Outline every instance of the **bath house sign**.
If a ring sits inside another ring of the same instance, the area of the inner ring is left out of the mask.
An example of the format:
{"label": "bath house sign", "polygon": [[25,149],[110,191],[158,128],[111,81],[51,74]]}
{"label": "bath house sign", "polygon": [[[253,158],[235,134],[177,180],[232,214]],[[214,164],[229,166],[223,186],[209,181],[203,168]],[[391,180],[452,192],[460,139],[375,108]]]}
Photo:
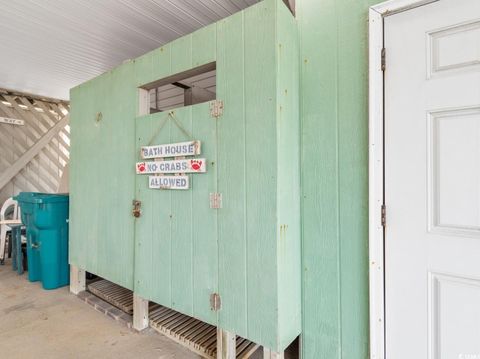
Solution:
{"label": "bath house sign", "polygon": [[[146,161],[136,163],[136,174],[149,174],[148,180],[149,188],[158,189],[189,189],[189,177],[186,173],[206,173],[206,160],[203,158],[198,158],[178,159],[178,157],[194,156],[201,154],[201,141],[194,141],[141,147],[141,159],[154,159],[154,161]],[[164,158],[177,158],[172,160],[164,160]]]}

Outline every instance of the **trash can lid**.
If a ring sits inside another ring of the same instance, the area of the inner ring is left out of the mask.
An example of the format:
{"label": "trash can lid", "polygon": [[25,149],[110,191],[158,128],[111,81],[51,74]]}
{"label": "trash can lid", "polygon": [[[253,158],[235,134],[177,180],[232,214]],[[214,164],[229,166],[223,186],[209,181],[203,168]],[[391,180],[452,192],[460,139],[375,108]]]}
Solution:
{"label": "trash can lid", "polygon": [[35,192],[21,192],[17,195],[12,197],[14,198],[13,199],[20,202],[21,201],[25,201],[37,195],[41,195],[45,193]]}
{"label": "trash can lid", "polygon": [[69,195],[63,194],[40,194],[33,197],[29,200],[33,203],[41,204],[44,203],[69,202]]}

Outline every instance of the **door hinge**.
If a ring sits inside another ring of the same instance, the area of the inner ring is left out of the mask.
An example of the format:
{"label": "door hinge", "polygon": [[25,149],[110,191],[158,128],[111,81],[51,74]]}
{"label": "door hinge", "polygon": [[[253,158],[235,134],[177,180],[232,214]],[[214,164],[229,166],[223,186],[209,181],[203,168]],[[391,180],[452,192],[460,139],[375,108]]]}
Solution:
{"label": "door hinge", "polygon": [[211,116],[217,118],[221,116],[222,116],[224,107],[223,101],[221,100],[214,100],[210,102],[210,112]]}
{"label": "door hinge", "polygon": [[386,49],[384,48],[382,48],[381,53],[381,67],[382,71],[385,71],[386,69]]}
{"label": "door hinge", "polygon": [[386,227],[386,206],[383,204],[381,207],[381,223],[382,227]]}
{"label": "door hinge", "polygon": [[141,215],[141,201],[135,200],[133,200],[132,203],[133,208],[132,209],[132,214],[135,218],[139,218]]}
{"label": "door hinge", "polygon": [[222,194],[217,192],[213,193],[210,193],[210,208],[214,209],[218,209],[222,208]]}
{"label": "door hinge", "polygon": [[210,296],[210,300],[211,310],[216,311],[220,310],[221,308],[221,298],[219,294],[217,293],[212,293]]}

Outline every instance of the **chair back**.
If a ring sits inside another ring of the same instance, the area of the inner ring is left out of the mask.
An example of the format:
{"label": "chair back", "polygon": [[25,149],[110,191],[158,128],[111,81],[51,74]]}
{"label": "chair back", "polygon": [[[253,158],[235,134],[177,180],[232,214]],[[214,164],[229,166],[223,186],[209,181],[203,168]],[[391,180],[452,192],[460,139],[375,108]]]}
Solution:
{"label": "chair back", "polygon": [[8,210],[12,207],[13,207],[13,215],[12,219],[14,220],[18,220],[19,219],[20,211],[18,204],[18,202],[12,198],[8,198],[3,204],[0,210],[0,221],[4,221],[6,219],[5,216]]}

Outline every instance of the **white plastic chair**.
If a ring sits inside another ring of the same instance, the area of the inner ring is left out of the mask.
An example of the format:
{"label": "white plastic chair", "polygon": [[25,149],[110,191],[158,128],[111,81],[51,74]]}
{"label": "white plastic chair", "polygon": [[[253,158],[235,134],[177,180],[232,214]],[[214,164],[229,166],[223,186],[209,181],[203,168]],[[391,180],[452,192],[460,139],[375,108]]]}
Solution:
{"label": "white plastic chair", "polygon": [[[20,210],[17,201],[13,200],[12,198],[8,198],[1,207],[0,212],[0,264],[4,263],[6,248],[6,238],[7,232],[11,229],[9,225],[12,224],[17,224],[21,223],[20,216]],[[13,214],[11,219],[7,220],[5,216],[8,210],[12,208],[13,206]]]}

